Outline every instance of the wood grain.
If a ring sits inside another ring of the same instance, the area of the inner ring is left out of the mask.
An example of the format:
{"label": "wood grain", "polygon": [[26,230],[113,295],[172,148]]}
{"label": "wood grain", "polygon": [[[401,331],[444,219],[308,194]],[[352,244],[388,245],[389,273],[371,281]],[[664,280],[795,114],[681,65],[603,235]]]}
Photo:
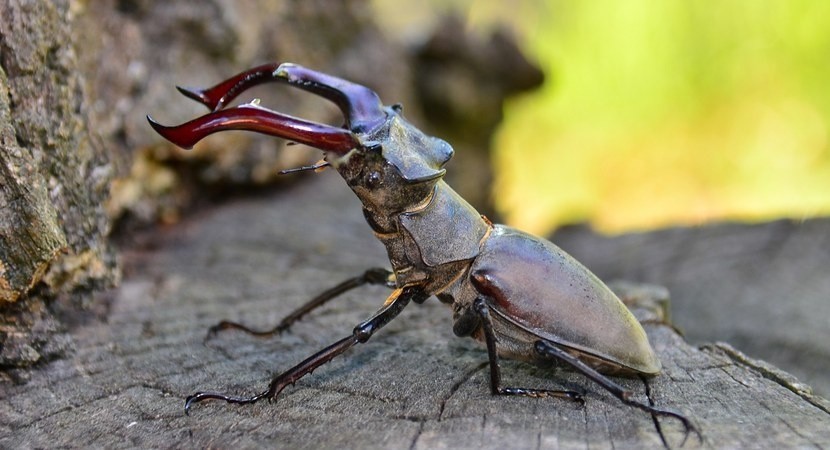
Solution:
{"label": "wood grain", "polygon": [[[241,201],[205,213],[153,237],[152,245],[124,252],[126,272],[106,323],[88,322],[71,331],[78,349],[73,358],[51,363],[21,386],[4,379],[0,385],[0,448],[42,447],[395,448],[655,448],[680,445],[684,434],[679,422],[669,419],[654,420],[649,415],[625,406],[580,375],[564,370],[544,370],[511,361],[502,362],[505,381],[516,386],[578,389],[587,393],[585,406],[553,399],[502,398],[489,395],[486,351],[472,340],[453,337],[450,312],[436,301],[411,306],[378,335],[288,388],[277,401],[242,407],[215,402],[196,405],[189,416],[184,415],[182,398],[196,390],[216,390],[244,394],[262,391],[273,373],[286,369],[314,351],[346,335],[381,304],[389,291],[379,287],[365,288],[346,295],[295,325],[292,330],[275,339],[261,340],[230,331],[203,344],[206,328],[224,318],[267,328],[316,293],[366,268],[384,264],[384,251],[363,222],[358,204],[335,174],[327,172],[285,192],[264,198]],[[763,362],[750,360],[724,343],[691,347],[669,326],[653,323],[645,327],[664,365],[664,374],[652,379],[617,379],[644,400],[685,413],[697,423],[706,439],[702,444],[691,437],[685,447],[822,447],[830,445],[830,405],[787,374]]]}

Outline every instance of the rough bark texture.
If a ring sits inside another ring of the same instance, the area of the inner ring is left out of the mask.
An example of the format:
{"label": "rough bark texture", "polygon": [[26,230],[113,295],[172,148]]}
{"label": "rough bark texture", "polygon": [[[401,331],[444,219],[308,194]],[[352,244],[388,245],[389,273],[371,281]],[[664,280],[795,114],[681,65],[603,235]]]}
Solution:
{"label": "rough bark texture", "polygon": [[[24,385],[0,384],[0,448],[40,447],[391,448],[576,448],[593,447],[660,448],[663,440],[676,447],[683,439],[682,427],[671,419],[656,422],[648,415],[623,405],[583,377],[565,370],[544,370],[508,361],[502,363],[505,381],[512,385],[585,390],[586,406],[553,399],[500,398],[489,395],[486,351],[475,342],[453,336],[450,310],[432,299],[423,305],[412,305],[377,335],[287,389],[277,401],[241,407],[217,402],[196,405],[189,417],[183,414],[183,398],[196,390],[216,390],[249,395],[264,389],[271,375],[289,367],[325,345],[349,334],[353,326],[379,307],[389,291],[379,287],[356,290],[300,322],[280,337],[263,341],[230,330],[204,345],[205,329],[224,317],[266,328],[319,291],[367,268],[385,264],[384,250],[367,228],[356,200],[334,173],[327,173],[272,197],[238,202],[188,220],[125,255],[125,282],[117,294],[107,323],[90,323],[72,331],[79,350],[71,359],[52,362]],[[830,446],[829,404],[779,370],[749,359],[725,345],[688,346],[670,327],[649,323],[647,332],[665,366],[664,374],[650,380],[617,379],[641,399],[685,413],[697,423],[705,437],[705,447],[720,448]],[[700,448],[692,436],[685,448]]]}
{"label": "rough bark texture", "polygon": [[72,46],[71,12],[67,1],[45,2],[13,0],[0,4],[0,155],[0,345],[0,367],[28,365],[60,355],[70,344],[45,306],[50,299],[61,298],[68,309],[79,308],[91,301],[86,293],[95,287],[109,284],[116,276],[113,254],[106,241],[109,225],[103,206],[111,173],[103,147],[91,137],[86,115],[82,80]]}
{"label": "rough bark texture", "polygon": [[767,360],[804,380],[824,396],[830,395],[830,348],[827,344],[830,340],[830,279],[828,272],[830,261],[830,219],[815,219],[803,221],[784,220],[763,224],[717,224],[693,228],[680,228],[612,237],[599,236],[582,227],[562,229],[552,239],[605,279],[619,278],[666,285],[672,293],[676,325],[684,331],[691,342],[725,341],[755,357]]}

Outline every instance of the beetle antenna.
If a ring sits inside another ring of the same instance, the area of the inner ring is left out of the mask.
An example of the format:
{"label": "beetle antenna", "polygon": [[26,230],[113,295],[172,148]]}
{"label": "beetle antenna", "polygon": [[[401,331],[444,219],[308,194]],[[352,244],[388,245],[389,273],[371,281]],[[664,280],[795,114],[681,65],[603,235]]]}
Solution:
{"label": "beetle antenna", "polygon": [[313,171],[318,172],[332,165],[327,161],[322,160],[312,165],[297,167],[298,168],[284,169],[279,171],[278,174],[281,175],[291,174],[306,171]]}

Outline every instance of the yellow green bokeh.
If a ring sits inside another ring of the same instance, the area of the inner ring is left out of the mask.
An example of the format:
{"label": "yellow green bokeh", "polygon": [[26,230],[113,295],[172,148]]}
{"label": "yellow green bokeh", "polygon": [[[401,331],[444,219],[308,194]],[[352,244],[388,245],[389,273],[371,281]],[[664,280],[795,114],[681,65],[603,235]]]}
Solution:
{"label": "yellow green bokeh", "polygon": [[[506,119],[496,138],[497,204],[511,224],[540,234],[564,223],[589,221],[600,230],[611,232],[717,220],[766,220],[781,217],[803,218],[830,214],[830,146],[827,139],[830,114],[830,0],[706,0],[609,0],[512,2],[457,0],[448,2],[468,17],[472,28],[486,28],[497,22],[506,22],[516,30],[526,51],[549,75],[543,89],[513,101],[506,107]],[[429,7],[439,9],[447,3],[432,1]]]}
{"label": "yellow green bokeh", "polygon": [[828,119],[830,115],[830,2],[818,0],[766,1],[599,0],[580,2],[545,2],[536,12],[527,37],[528,49],[551,76],[542,91],[510,103],[496,146],[499,176],[497,201],[512,224],[541,233],[559,224],[589,220],[600,230],[614,231],[732,219],[761,220],[784,216],[799,218],[830,213],[830,149],[828,145]]}

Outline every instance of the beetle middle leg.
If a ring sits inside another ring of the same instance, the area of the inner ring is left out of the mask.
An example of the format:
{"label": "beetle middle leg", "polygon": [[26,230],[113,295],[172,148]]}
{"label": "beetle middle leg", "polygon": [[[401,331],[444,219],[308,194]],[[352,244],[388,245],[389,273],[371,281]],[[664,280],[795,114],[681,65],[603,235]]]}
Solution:
{"label": "beetle middle leg", "polygon": [[348,279],[318,295],[285,317],[273,328],[269,330],[255,330],[237,322],[224,320],[209,328],[206,339],[210,339],[222,330],[235,329],[257,337],[268,337],[280,334],[288,329],[297,321],[312,311],[322,306],[331,300],[348,291],[367,284],[372,285],[386,285],[394,288],[391,271],[381,268],[367,269],[362,275]]}
{"label": "beetle middle leg", "polygon": [[497,395],[515,395],[539,398],[544,397],[558,397],[580,402],[584,401],[581,394],[573,391],[563,390],[552,390],[511,387],[505,387],[501,385],[501,379],[499,363],[499,359],[496,346],[497,342],[487,306],[483,299],[478,298],[474,301],[473,308],[480,318],[487,348],[490,365],[490,381],[492,394]]}
{"label": "beetle middle leg", "polygon": [[354,328],[352,334],[317,352],[292,368],[273,378],[267,390],[250,397],[239,397],[213,392],[198,392],[186,397],[185,408],[187,414],[191,406],[195,403],[210,399],[224,400],[229,403],[242,404],[251,404],[263,399],[275,399],[285,387],[293,384],[301,378],[357,344],[367,342],[375,332],[387,324],[393,319],[408,305],[410,301],[421,302],[427,297],[418,287],[397,288],[374,315]]}

